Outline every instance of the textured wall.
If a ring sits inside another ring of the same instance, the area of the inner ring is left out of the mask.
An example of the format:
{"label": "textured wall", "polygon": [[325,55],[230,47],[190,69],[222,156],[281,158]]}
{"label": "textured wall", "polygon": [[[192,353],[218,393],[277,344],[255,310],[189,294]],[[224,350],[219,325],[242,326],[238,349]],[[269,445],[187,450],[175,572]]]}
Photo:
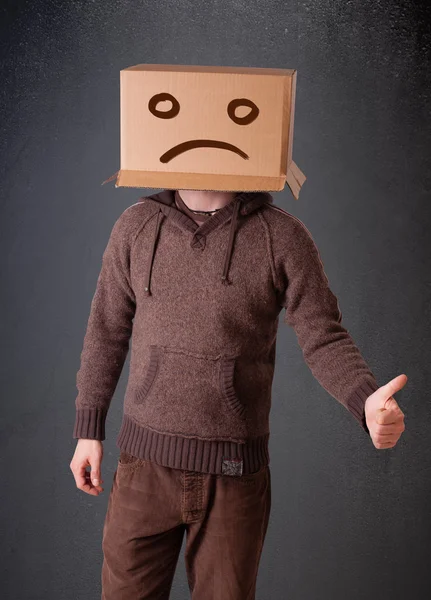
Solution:
{"label": "textured wall", "polygon": [[[2,288],[1,352],[2,412],[1,461],[2,599],[91,600],[100,597],[101,533],[109,489],[118,453],[114,440],[120,424],[126,368],[109,412],[103,469],[105,493],[96,498],[76,490],[69,466],[76,442],[71,438],[74,417],[75,379],[86,323],[104,248],[116,217],[142,193],[99,184],[119,167],[119,69],[141,62],[298,68],[294,158],[308,178],[297,202],[287,190],[275,195],[275,202],[301,219],[313,234],[348,328],[382,385],[404,371],[410,380],[396,398],[406,415],[406,431],[396,448],[378,452],[348,413],[319,386],[304,363],[292,330],[280,325],[272,414],[271,459],[273,497],[271,518],[259,573],[258,600],[392,600],[423,597],[419,590],[429,588],[430,494],[429,414],[430,312],[430,31],[426,25],[426,10],[406,0],[389,2],[245,0],[229,1],[59,1],[1,3],[1,258]],[[173,600],[188,598],[184,566],[180,559],[172,593]]]}

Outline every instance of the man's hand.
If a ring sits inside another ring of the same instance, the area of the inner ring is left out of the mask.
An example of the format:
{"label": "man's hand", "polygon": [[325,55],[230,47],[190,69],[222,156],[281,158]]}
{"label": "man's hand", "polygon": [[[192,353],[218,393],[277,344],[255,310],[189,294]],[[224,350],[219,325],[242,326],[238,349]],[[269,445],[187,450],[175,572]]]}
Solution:
{"label": "man's hand", "polygon": [[394,447],[405,429],[404,420],[404,414],[401,410],[396,401],[392,396],[396,392],[403,388],[407,381],[407,376],[403,374],[396,377],[370,395],[365,402],[365,415],[366,423],[375,447],[379,449],[384,449]]}
{"label": "man's hand", "polygon": [[[101,478],[101,463],[103,456],[103,445],[101,441],[90,439],[79,439],[70,466],[75,479],[77,488],[91,495],[99,495],[103,490],[100,484],[104,482]],[[89,465],[91,468],[91,472],[85,470]]]}

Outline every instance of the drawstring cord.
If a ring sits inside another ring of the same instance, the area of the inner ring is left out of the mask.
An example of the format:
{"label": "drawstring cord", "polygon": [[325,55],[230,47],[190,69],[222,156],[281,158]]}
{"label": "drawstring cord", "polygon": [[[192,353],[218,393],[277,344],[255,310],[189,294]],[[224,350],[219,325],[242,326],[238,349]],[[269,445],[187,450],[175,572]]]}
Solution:
{"label": "drawstring cord", "polygon": [[227,247],[223,272],[221,279],[223,284],[227,284],[230,283],[227,277],[231,258],[233,249],[233,243],[236,229],[236,225],[241,202],[239,198],[234,207],[229,234],[228,246]]}
{"label": "drawstring cord", "polygon": [[149,257],[148,265],[146,271],[146,278],[144,287],[144,291],[147,296],[151,295],[150,285],[152,268],[153,264],[154,256],[155,252],[156,242],[160,228],[161,223],[163,216],[161,209],[158,210],[155,231],[153,239],[152,248]]}

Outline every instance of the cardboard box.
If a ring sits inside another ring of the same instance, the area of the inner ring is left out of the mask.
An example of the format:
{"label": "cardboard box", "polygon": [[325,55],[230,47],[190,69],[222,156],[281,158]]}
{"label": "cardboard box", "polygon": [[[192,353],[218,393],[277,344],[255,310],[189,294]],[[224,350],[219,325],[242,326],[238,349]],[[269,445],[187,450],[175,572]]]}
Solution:
{"label": "cardboard box", "polygon": [[120,70],[121,130],[121,151],[120,170],[102,183],[116,179],[115,186],[175,189],[193,189],[223,191],[281,191],[286,182],[297,200],[305,176],[292,160],[295,97],[297,72],[293,69],[223,67],[184,65],[140,64]]}

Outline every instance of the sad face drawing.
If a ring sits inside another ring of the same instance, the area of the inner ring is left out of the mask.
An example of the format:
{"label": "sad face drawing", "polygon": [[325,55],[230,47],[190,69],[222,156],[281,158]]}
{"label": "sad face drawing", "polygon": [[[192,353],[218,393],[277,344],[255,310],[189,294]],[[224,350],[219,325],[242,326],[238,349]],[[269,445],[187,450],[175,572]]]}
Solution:
{"label": "sad face drawing", "polygon": [[[167,163],[178,155],[191,149],[202,147],[221,148],[236,153],[244,159],[248,161],[249,155],[235,145],[224,141],[212,139],[194,139],[179,143],[160,156],[161,163]],[[230,101],[227,107],[227,114],[230,119],[238,125],[247,125],[253,122],[259,116],[259,109],[255,103],[251,100],[246,98],[238,98]],[[165,119],[173,119],[180,113],[180,102],[171,94],[164,92],[152,96],[148,104],[148,109],[155,117]],[[245,106],[251,109],[247,116],[238,117],[236,114],[236,109],[241,106]],[[163,111],[157,108],[158,103],[171,102],[171,109]]]}

